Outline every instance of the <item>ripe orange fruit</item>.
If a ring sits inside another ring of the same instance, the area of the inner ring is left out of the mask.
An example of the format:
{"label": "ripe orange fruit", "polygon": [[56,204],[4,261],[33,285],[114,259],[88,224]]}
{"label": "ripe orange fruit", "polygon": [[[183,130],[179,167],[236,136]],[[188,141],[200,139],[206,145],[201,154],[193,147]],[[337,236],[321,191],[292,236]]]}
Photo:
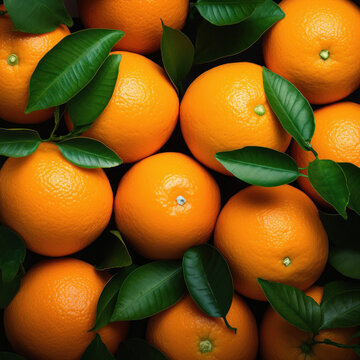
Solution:
{"label": "ripe orange fruit", "polygon": [[[343,102],[324,107],[315,111],[315,118],[316,128],[313,138],[311,142],[313,147],[318,153],[320,159],[329,159],[338,162],[350,162],[360,167],[360,105],[355,103],[347,102]],[[300,168],[306,168],[311,161],[315,160],[315,156],[310,152],[305,151],[295,142],[292,144],[291,153]],[[314,189],[307,177],[299,177],[298,182],[301,188],[315,201],[320,205],[324,207],[331,207]]]}
{"label": "ripe orange fruit", "polygon": [[[90,137],[100,140],[117,153],[124,162],[135,162],[156,152],[166,143],[174,129],[178,118],[179,108],[179,100],[175,90],[167,78],[163,69],[152,61],[140,55],[127,52],[113,52],[122,55],[118,78],[112,98],[106,108],[89,130],[85,131],[84,136]],[[67,120],[69,125],[69,116]]]}
{"label": "ripe orange fruit", "polygon": [[349,0],[283,0],[279,5],[286,14],[285,18],[280,21],[272,27],[264,38],[263,51],[266,66],[271,70],[286,78],[296,86],[312,104],[325,104],[343,99],[359,87],[360,83],[360,64],[358,60],[358,55],[360,51],[360,35],[358,29],[360,21],[360,9],[355,3]]}
{"label": "ripe orange fruit", "polygon": [[[0,16],[0,57],[2,60],[0,63],[0,76],[1,80],[0,85],[0,118],[15,123],[30,124],[42,122],[50,118],[53,113],[53,109],[49,109],[33,112],[29,114],[24,113],[28,100],[29,93],[28,89],[31,76],[41,58],[66,36],[70,33],[66,26],[61,25],[55,30],[49,33],[43,34],[29,34],[18,31],[14,31],[14,26],[8,14]],[[0,5],[0,12],[5,10],[4,5]]]}
{"label": "ripe orange fruit", "polygon": [[[90,265],[80,260],[69,258],[42,261],[35,265],[24,277],[19,291],[4,313],[4,322],[7,338],[16,352],[30,359],[43,360],[78,360],[95,336],[95,332],[89,332],[95,323],[97,301],[109,277],[106,272],[98,272]],[[115,352],[119,344],[126,337],[128,323],[117,322],[108,325],[98,331],[101,338],[111,352]]]}
{"label": "ripe orange fruit", "polygon": [[186,142],[193,155],[201,162],[210,168],[225,174],[230,174],[214,157],[216,152],[235,150],[248,145],[269,147],[281,151],[285,151],[290,143],[290,137],[282,127],[267,102],[263,86],[262,69],[258,64],[245,63],[230,63],[213,68],[199,76],[188,88],[182,101],[180,110],[181,128]]}
{"label": "ripe orange fruit", "polygon": [[133,0],[129,1],[115,0],[78,0],[81,19],[85,27],[96,28],[108,28],[121,30],[125,32],[125,36],[113,47],[118,50],[125,50],[145,54],[153,52],[159,49],[162,33],[161,18],[164,24],[176,29],[180,29],[184,26],[188,12],[189,0]]}
{"label": "ripe orange fruit", "polygon": [[[308,360],[354,360],[358,359],[357,355],[350,349],[344,349],[323,344],[317,344],[310,346],[312,335],[296,328],[288,323],[282,318],[270,307],[265,314],[261,324],[260,333],[260,340],[262,356],[263,360],[301,360],[306,358]],[[322,330],[315,338],[316,341],[322,341],[328,339],[343,344],[349,344],[352,336],[356,330],[355,328],[343,328],[341,329]],[[313,287],[305,293],[311,297],[318,303],[320,303],[323,295],[323,287]]]}
{"label": "ripe orange fruit", "polygon": [[294,286],[303,290],[309,288],[320,276],[326,264],[328,256],[328,243],[327,236],[319,217],[317,208],[306,194],[289,185],[277,186],[279,187],[270,188],[251,186],[241,191],[232,197],[221,211],[215,228],[214,244],[228,260],[234,279],[235,289],[240,293],[252,299],[265,300],[265,296],[257,282],[258,277]]}
{"label": "ripe orange fruit", "polygon": [[70,163],[64,158],[56,145],[51,143],[42,143],[34,153],[26,157],[7,159],[0,171],[0,221],[19,233],[25,241],[28,248],[37,253],[49,256],[62,256],[74,253],[84,248],[99,236],[109,222],[112,212],[113,196],[109,181],[102,169],[86,169],[78,167]]}
{"label": "ripe orange fruit", "polygon": [[212,234],[220,207],[220,192],[217,184],[208,172],[191,158],[183,154],[177,153],[160,153],[147,158],[134,165],[124,176],[120,182],[115,199],[115,220],[120,231],[139,254],[151,259],[167,259],[180,258],[189,247],[207,242]]}
{"label": "ripe orange fruit", "polygon": [[198,360],[202,359],[215,360],[251,360],[255,359],[258,348],[258,343],[257,326],[254,317],[247,305],[238,295],[234,295],[233,301],[227,317],[228,322],[237,329],[237,333],[227,328],[222,318],[213,318],[206,315],[201,311],[188,295],[175,305],[167,310],[156,315],[149,320],[147,331],[147,338],[149,342],[162,351],[169,360]]}

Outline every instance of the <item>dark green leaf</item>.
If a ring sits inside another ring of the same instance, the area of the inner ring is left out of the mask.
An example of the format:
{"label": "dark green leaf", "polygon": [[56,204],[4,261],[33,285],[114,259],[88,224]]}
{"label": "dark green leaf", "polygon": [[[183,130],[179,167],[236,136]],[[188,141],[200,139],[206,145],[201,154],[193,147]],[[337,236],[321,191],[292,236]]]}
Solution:
{"label": "dark green leaf", "polygon": [[199,27],[196,39],[195,60],[197,64],[209,62],[225,57],[235,55],[247,49],[261,37],[264,32],[285,16],[284,12],[280,8],[280,7],[271,0],[265,0],[262,4],[258,6],[250,17],[241,23],[235,25],[219,27],[211,24],[205,21]]}
{"label": "dark green leaf", "polygon": [[167,360],[167,358],[158,350],[144,340],[139,338],[131,338],[122,342],[119,347],[116,358],[119,360],[127,359],[125,360]]}
{"label": "dark green leaf", "polygon": [[69,102],[68,107],[69,115],[74,126],[72,133],[79,134],[87,130],[100,115],[106,107],[111,98],[117,81],[121,56],[120,54],[113,54],[108,57],[95,76],[89,84]]}
{"label": "dark green leaf", "polygon": [[340,166],[335,162],[331,160],[322,160],[316,159],[309,163],[307,172],[310,182],[314,188],[320,195],[320,196],[330,204],[346,219],[347,217],[346,208],[349,201],[349,192],[345,175]]}
{"label": "dark green leaf", "polygon": [[0,359],[3,360],[26,360],[25,358],[19,355],[14,353],[4,352],[0,352]]}
{"label": "dark green leaf", "polygon": [[356,354],[360,356],[360,346],[352,349]]}
{"label": "dark green leaf", "polygon": [[117,301],[111,321],[138,320],[151,316],[173,305],[182,298],[186,290],[182,272],[181,263],[177,261],[157,261],[143,265],[132,272],[125,280],[119,292]]}
{"label": "dark green leaf", "polygon": [[310,143],[315,130],[315,123],[313,111],[308,101],[294,85],[282,77],[263,67],[263,82],[266,95],[272,109],[278,118],[284,128],[299,144],[303,149],[308,150],[312,149]]}
{"label": "dark green leaf", "polygon": [[4,283],[0,278],[0,309],[2,309],[8,306],[17,293],[20,287],[21,278],[18,274],[12,281]]}
{"label": "dark green leaf", "polygon": [[107,57],[109,52],[112,48],[121,38],[125,34],[121,31],[102,29],[88,29],[73,33],[62,40],[42,58],[31,77],[29,91],[29,101],[25,112],[29,113],[36,110],[44,109],[63,104],[67,102],[84,88],[93,78]]}
{"label": "dark green leaf", "polygon": [[250,184],[261,186],[270,187],[291,183],[297,179],[299,175],[298,167],[296,163],[289,155],[272,149],[263,147],[249,146],[239,150],[217,153],[215,156],[218,161],[229,171],[238,178]]}
{"label": "dark green leaf", "polygon": [[11,157],[22,157],[27,156],[33,153],[38,147],[42,141],[39,135],[35,130],[25,129],[0,129],[0,155]]}
{"label": "dark green leaf", "polygon": [[360,337],[360,330],[356,332],[351,338],[353,339],[359,337]]}
{"label": "dark green leaf", "polygon": [[194,57],[194,46],[187,36],[179,30],[177,30],[162,24],[163,28],[163,33],[161,41],[161,54],[164,67],[168,75],[175,87],[180,87],[182,81],[187,75],[192,68]]}
{"label": "dark green leaf", "polygon": [[81,360],[115,360],[114,356],[110,353],[105,344],[103,343],[99,334],[96,334],[95,338],[94,339],[87,348],[81,358]]}
{"label": "dark green leaf", "polygon": [[46,33],[55,30],[61,23],[71,27],[73,25],[73,21],[71,17],[68,13],[64,4],[63,0],[4,0],[4,4],[16,29],[28,33]]}
{"label": "dark green leaf", "polygon": [[350,291],[359,290],[360,292],[360,283],[358,282],[350,282],[338,281],[334,281],[329,283],[324,286],[324,291],[322,301],[322,303],[332,298],[333,297],[345,292]]}
{"label": "dark green leaf", "polygon": [[56,144],[60,149],[65,158],[70,162],[78,166],[86,168],[106,168],[115,167],[121,164],[123,162],[116,153],[99,141],[94,139],[82,137],[77,137],[57,143]]}
{"label": "dark green leaf", "polygon": [[353,164],[349,163],[339,163],[342,169],[345,174],[347,181],[348,188],[350,193],[350,197],[348,207],[355,211],[360,215],[360,168]]}
{"label": "dark green leaf", "polygon": [[323,317],[320,306],[310,297],[306,295],[300,290],[294,287],[287,285],[268,281],[258,278],[258,281],[267,299],[275,311],[289,323],[302,330],[311,333],[317,333],[322,323]]}

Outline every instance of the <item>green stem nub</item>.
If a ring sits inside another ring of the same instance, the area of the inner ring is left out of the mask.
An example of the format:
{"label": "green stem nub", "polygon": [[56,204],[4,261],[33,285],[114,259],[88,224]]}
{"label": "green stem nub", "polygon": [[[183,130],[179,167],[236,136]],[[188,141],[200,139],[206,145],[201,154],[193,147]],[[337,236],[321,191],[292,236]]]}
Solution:
{"label": "green stem nub", "polygon": [[289,257],[285,257],[283,260],[283,264],[285,267],[289,267],[287,266],[291,265],[291,261]]}
{"label": "green stem nub", "polygon": [[326,60],[330,57],[330,52],[327,50],[322,50],[319,55],[321,59]]}
{"label": "green stem nub", "polygon": [[210,352],[213,350],[213,345],[211,341],[207,339],[200,341],[199,347],[200,351],[202,354]]}
{"label": "green stem nub", "polygon": [[8,64],[12,66],[16,65],[19,63],[18,56],[16,54],[12,54],[8,57],[7,62]]}
{"label": "green stem nub", "polygon": [[259,105],[255,106],[254,110],[257,115],[261,116],[265,115],[265,113],[266,111],[264,106],[262,105]]}

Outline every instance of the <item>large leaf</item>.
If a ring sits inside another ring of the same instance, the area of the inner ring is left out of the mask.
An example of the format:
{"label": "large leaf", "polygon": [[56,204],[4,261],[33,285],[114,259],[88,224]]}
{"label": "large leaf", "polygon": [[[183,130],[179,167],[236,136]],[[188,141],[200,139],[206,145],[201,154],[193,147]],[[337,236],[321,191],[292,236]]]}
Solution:
{"label": "large leaf", "polygon": [[46,33],[55,30],[60,24],[64,24],[68,26],[73,26],[73,21],[71,17],[68,13],[64,4],[63,0],[4,0],[4,4],[16,29],[28,33]]}
{"label": "large leaf", "polygon": [[267,299],[275,311],[289,323],[302,330],[311,333],[318,333],[323,321],[323,315],[320,306],[310,297],[306,295],[300,290],[291,286],[261,279],[257,279]]}
{"label": "large leaf", "polygon": [[150,360],[167,360],[167,358],[158,350],[144,340],[139,338],[131,338],[127,339],[120,344],[116,357],[119,360],[145,360],[143,359]]}
{"label": "large leaf", "polygon": [[282,77],[263,67],[263,82],[266,95],[272,109],[285,129],[299,144],[303,149],[308,150],[312,149],[310,143],[315,130],[315,123],[313,111],[308,101],[294,85]]}
{"label": "large leaf", "polygon": [[0,352],[0,359],[3,360],[26,360],[25,358],[19,355],[14,353],[4,352]]}
{"label": "large leaf", "polygon": [[205,20],[199,27],[196,39],[195,54],[195,63],[199,64],[213,61],[225,57],[237,54],[247,49],[261,37],[264,32],[285,16],[284,12],[280,8],[280,7],[271,0],[265,0],[262,4],[257,7],[252,15],[241,23],[235,25],[219,27],[211,24]]}
{"label": "large leaf", "polygon": [[348,207],[356,211],[360,216],[360,168],[353,164],[349,163],[339,163],[342,169],[345,174],[347,181],[348,188],[350,193],[350,197]]}
{"label": "large leaf", "polygon": [[114,312],[111,321],[138,320],[151,316],[171,306],[182,298],[186,290],[182,272],[181,263],[177,261],[156,261],[144,265],[136,269],[126,278],[119,292]]}
{"label": "large leaf", "polygon": [[21,278],[18,274],[12,281],[4,283],[0,277],[0,309],[2,309],[8,306],[17,293],[20,287]]}
{"label": "large leaf", "polygon": [[79,134],[87,130],[100,115],[106,107],[111,99],[118,76],[120,62],[122,56],[119,54],[113,54],[108,57],[95,76],[89,84],[68,103],[68,109],[70,117],[74,127],[72,133]]}
{"label": "large leaf", "polygon": [[38,147],[42,141],[37,131],[28,129],[0,129],[0,155],[11,157],[22,157],[27,156],[33,153]]}
{"label": "large leaf", "polygon": [[322,301],[322,303],[329,300],[333,297],[348,291],[360,290],[360,283],[358,282],[357,282],[334,281],[329,283],[324,286],[324,291]]}
{"label": "large leaf", "polygon": [[331,160],[322,160],[316,159],[309,163],[307,171],[310,182],[319,195],[330,204],[346,219],[347,217],[346,208],[349,201],[349,191],[345,175],[340,166],[335,162]]}
{"label": "large leaf", "polygon": [[198,0],[195,6],[203,17],[211,23],[218,26],[231,25],[236,24],[244,20],[253,14],[257,6],[264,2],[264,0]]}
{"label": "large leaf", "polygon": [[82,137],[77,137],[57,143],[56,144],[60,149],[65,158],[72,163],[78,166],[86,168],[106,168],[115,167],[121,164],[123,162],[116,153],[99,141],[94,139]]}
{"label": "large leaf", "polygon": [[63,104],[67,102],[84,88],[93,78],[107,57],[110,50],[124,34],[123,31],[102,29],[88,29],[73,33],[62,40],[42,58],[31,77],[29,91],[29,100],[25,112],[29,113],[36,110],[44,109]]}
{"label": "large leaf", "polygon": [[299,176],[299,172],[297,164],[289,155],[272,149],[263,147],[249,146],[239,150],[217,153],[215,156],[218,161],[229,171],[238,178],[250,184],[268,187],[277,186],[290,183],[296,180]]}
{"label": "large leaf", "polygon": [[110,353],[105,344],[103,343],[99,334],[96,334],[96,335],[94,339],[87,348],[81,358],[81,360],[115,360],[114,356]]}

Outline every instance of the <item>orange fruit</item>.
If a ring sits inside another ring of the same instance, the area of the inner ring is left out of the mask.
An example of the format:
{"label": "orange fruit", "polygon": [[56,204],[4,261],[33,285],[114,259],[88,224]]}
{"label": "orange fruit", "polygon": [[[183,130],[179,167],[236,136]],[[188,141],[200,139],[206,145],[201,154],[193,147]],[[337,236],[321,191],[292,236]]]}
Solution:
{"label": "orange fruit", "polygon": [[[302,360],[306,358],[308,360],[354,360],[359,359],[353,350],[340,348],[323,344],[317,344],[310,346],[312,335],[296,328],[288,323],[281,317],[270,307],[269,307],[262,320],[260,331],[260,340],[262,356],[262,360]],[[349,344],[352,336],[356,330],[355,328],[343,328],[339,329],[322,330],[315,338],[316,341],[322,341],[328,339],[343,344]],[[318,303],[320,303],[323,295],[323,287],[313,287],[305,293],[311,297]]]}
{"label": "orange fruit", "polygon": [[216,152],[235,150],[249,145],[269,147],[281,151],[285,151],[290,143],[290,137],[282,127],[268,104],[263,87],[262,68],[258,65],[244,62],[226,64],[213,68],[199,76],[188,88],[182,101],[180,111],[181,127],[184,138],[193,155],[201,162],[212,169],[225,174],[229,174],[221,164],[214,157]]}
{"label": "orange fruit", "polygon": [[[89,264],[79,260],[70,258],[62,258],[43,261],[35,265],[22,279],[20,290],[5,311],[4,316],[4,323],[7,338],[15,351],[29,359],[44,360],[78,360],[95,336],[95,332],[89,332],[95,323],[97,301],[106,283],[109,279],[109,275],[105,272],[98,272]],[[115,352],[119,344],[126,336],[128,323],[117,322],[108,325],[98,331],[101,338],[111,352]]]}
{"label": "orange fruit", "polygon": [[281,20],[270,29],[264,38],[263,45],[263,53],[266,65],[271,70],[287,79],[295,85],[312,104],[323,104],[337,101],[346,97],[360,86],[360,64],[358,60],[358,54],[360,50],[360,35],[358,29],[360,21],[360,9],[355,3],[349,0],[283,0],[279,5],[286,14],[285,18]]}
{"label": "orange fruit", "polygon": [[125,32],[125,36],[115,45],[114,49],[119,50],[125,50],[145,54],[153,52],[159,49],[162,35],[162,29],[161,18],[164,24],[176,29],[180,29],[184,26],[188,12],[189,0],[133,0],[129,1],[117,0],[78,0],[78,3],[81,19],[85,27],[92,28],[108,28],[121,30]]}
{"label": "orange fruit", "polygon": [[133,248],[140,254],[151,259],[167,259],[180,258],[189,247],[207,242],[212,234],[220,207],[220,193],[217,183],[205,169],[188,156],[178,153],[160,153],[147,158],[134,165],[124,176],[120,182],[115,199],[115,219],[118,228]]}
{"label": "orange fruit", "polygon": [[[49,109],[33,112],[29,114],[24,113],[28,101],[29,93],[28,89],[31,76],[42,57],[66,36],[70,33],[67,27],[62,25],[50,33],[40,34],[29,34],[18,31],[14,31],[14,26],[8,14],[0,16],[0,76],[1,80],[0,85],[0,118],[7,121],[15,123],[28,124],[38,123],[49,119],[53,114],[53,109]],[[5,10],[4,5],[0,5],[0,12]]]}
{"label": "orange fruit", "polygon": [[294,286],[303,290],[307,289],[318,279],[326,265],[328,254],[328,243],[327,236],[319,217],[317,208],[306,194],[289,185],[277,186],[279,187],[270,188],[251,186],[239,192],[229,200],[220,213],[215,229],[214,244],[228,260],[234,279],[235,289],[240,293],[252,299],[265,300],[265,296],[257,282],[258,277]]}
{"label": "orange fruit", "polygon": [[149,320],[147,331],[147,338],[149,342],[162,351],[169,360],[198,360],[202,359],[213,360],[252,360],[256,357],[258,346],[257,326],[254,317],[247,305],[238,295],[234,295],[233,301],[227,317],[228,322],[237,329],[236,334],[225,326],[223,319],[210,317],[205,314],[199,309],[190,296],[187,296],[175,305],[167,310],[156,315]]}
{"label": "orange fruit", "polygon": [[100,235],[110,220],[113,202],[113,196],[109,181],[102,169],[86,169],[75,166],[65,159],[56,145],[51,143],[42,143],[34,153],[26,157],[7,159],[0,171],[0,221],[20,234],[25,241],[28,248],[37,253],[49,256],[62,256],[74,253],[84,248]]}
{"label": "orange fruit", "polygon": [[[313,138],[311,142],[313,147],[318,153],[320,159],[329,159],[338,162],[350,162],[360,167],[360,105],[352,102],[343,102],[324,107],[315,111],[315,118],[316,128]],[[291,148],[291,153],[300,168],[305,168],[316,158],[313,154],[304,150],[294,141]],[[315,191],[307,177],[299,177],[298,182],[301,188],[318,204],[324,207],[332,207]]]}
{"label": "orange fruit", "polygon": [[[100,140],[117,153],[124,162],[135,162],[156,152],[164,145],[171,135],[177,122],[179,110],[179,100],[175,90],[167,78],[163,69],[152,61],[140,55],[127,52],[113,52],[113,54],[121,54],[122,58],[117,81],[113,95],[109,103],[103,112],[83,135]],[[66,122],[70,123],[68,115]]]}

